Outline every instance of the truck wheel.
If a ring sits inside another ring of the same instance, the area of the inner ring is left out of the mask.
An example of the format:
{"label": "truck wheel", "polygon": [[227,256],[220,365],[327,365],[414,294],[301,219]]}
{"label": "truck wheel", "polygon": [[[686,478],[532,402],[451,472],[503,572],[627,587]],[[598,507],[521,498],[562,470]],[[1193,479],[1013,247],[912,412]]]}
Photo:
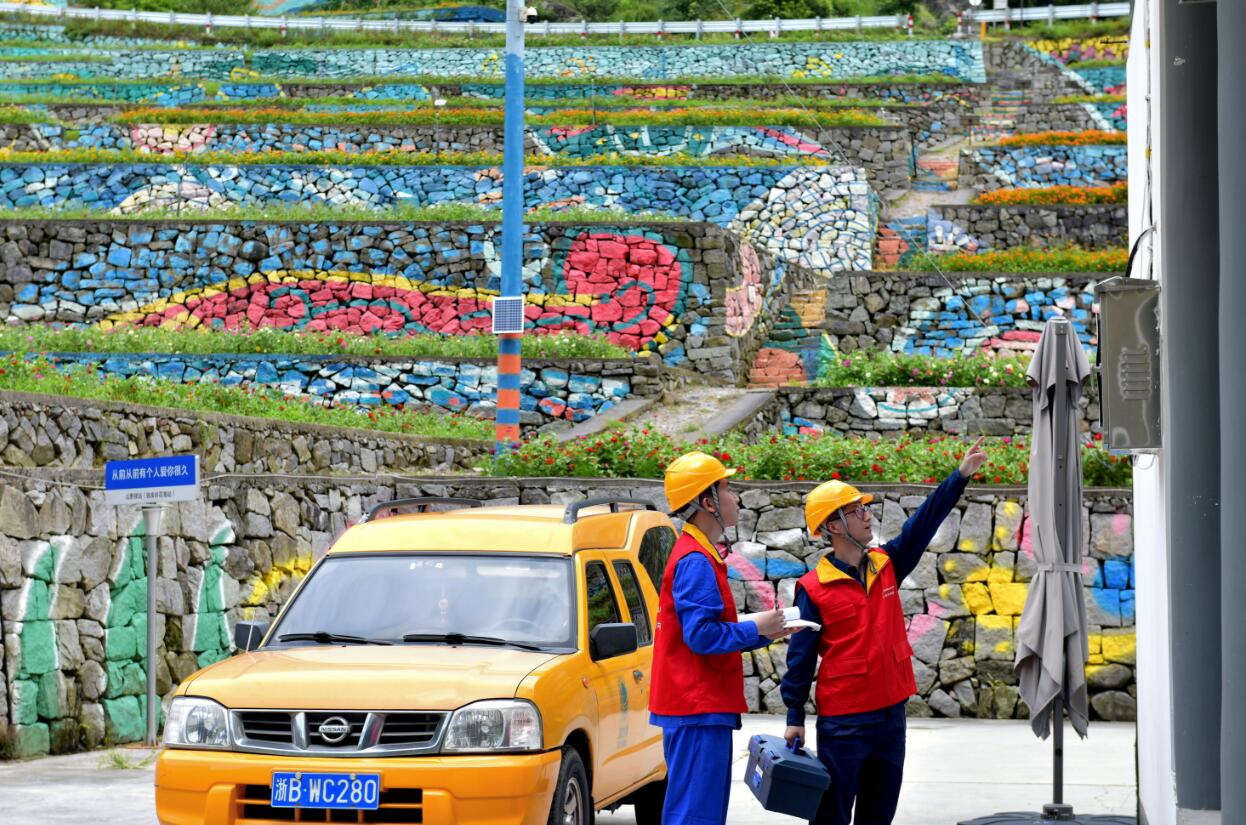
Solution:
{"label": "truck wheel", "polygon": [[564,748],[560,771],[547,825],[592,825],[592,800],[585,769],[579,753],[573,748]]}
{"label": "truck wheel", "polygon": [[661,825],[667,781],[665,779],[649,784],[636,794],[634,805],[636,825]]}

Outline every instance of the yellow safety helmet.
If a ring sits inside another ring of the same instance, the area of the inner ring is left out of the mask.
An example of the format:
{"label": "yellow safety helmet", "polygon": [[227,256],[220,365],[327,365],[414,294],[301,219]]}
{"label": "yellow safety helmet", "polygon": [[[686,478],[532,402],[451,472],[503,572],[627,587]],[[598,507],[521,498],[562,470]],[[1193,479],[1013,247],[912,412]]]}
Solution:
{"label": "yellow safety helmet", "polygon": [[841,481],[835,480],[821,484],[809,493],[805,502],[805,516],[808,529],[811,537],[817,537],[822,526],[831,515],[844,506],[857,502],[867,504],[874,500],[872,494],[863,494],[855,487]]}
{"label": "yellow safety helmet", "polygon": [[736,470],[725,466],[721,461],[705,453],[697,451],[686,454],[676,459],[666,468],[664,483],[665,494],[672,513],[677,513],[694,500],[703,492],[719,481],[735,474]]}

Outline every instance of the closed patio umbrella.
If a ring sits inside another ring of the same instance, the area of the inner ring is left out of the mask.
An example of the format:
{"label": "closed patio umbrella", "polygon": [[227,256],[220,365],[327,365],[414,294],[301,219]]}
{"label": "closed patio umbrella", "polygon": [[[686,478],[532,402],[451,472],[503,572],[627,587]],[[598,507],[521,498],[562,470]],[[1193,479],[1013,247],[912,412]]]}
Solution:
{"label": "closed patio umbrella", "polygon": [[1066,708],[1074,730],[1085,738],[1088,724],[1088,700],[1084,669],[1088,656],[1087,621],[1081,569],[1084,540],[1081,517],[1083,494],[1077,410],[1084,382],[1090,373],[1089,362],[1068,320],[1060,316],[1048,320],[1026,376],[1033,390],[1033,429],[1027,493],[1033,552],[1037,566],[1017,630],[1015,670],[1019,679],[1021,695],[1030,709],[1032,730],[1045,740],[1054,727],[1053,803],[1044,805],[1042,812],[1003,813],[977,819],[960,825],[1002,825],[1026,823],[1069,822],[1104,825],[1135,822],[1132,816],[1074,816],[1072,806],[1063,803],[1063,719]]}

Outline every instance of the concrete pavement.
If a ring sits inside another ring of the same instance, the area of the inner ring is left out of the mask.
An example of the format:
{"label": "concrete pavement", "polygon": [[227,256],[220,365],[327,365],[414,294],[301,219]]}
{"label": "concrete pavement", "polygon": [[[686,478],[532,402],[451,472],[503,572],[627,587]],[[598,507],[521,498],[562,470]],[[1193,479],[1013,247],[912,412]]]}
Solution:
{"label": "concrete pavement", "polygon": [[[1002,811],[1037,810],[1050,799],[1052,765],[1050,741],[1037,741],[1024,721],[910,719],[905,782],[895,825],[943,825]],[[101,751],[12,763],[0,763],[0,791],[5,825],[154,825],[151,764],[128,768],[113,767],[116,761]],[[1066,740],[1066,800],[1081,814],[1134,814],[1136,803],[1134,725],[1121,723],[1092,723],[1088,740],[1079,740],[1069,730]],[[736,738],[737,758],[729,822],[733,825],[794,824],[797,820],[764,811],[742,783],[748,737],[755,733],[782,733],[783,720],[772,716],[749,716]],[[630,808],[598,817],[601,825],[635,825]],[[125,747],[118,752],[126,762],[141,763],[149,752]]]}

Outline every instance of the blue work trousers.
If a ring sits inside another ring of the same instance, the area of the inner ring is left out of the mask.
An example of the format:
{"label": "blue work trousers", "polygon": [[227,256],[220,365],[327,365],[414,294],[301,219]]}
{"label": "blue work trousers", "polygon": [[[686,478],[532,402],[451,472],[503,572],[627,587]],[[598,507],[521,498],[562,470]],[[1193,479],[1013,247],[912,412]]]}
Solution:
{"label": "blue work trousers", "polygon": [[[830,772],[831,784],[822,801],[812,825],[890,825],[895,815],[903,776],[906,730],[905,703],[863,713],[818,717],[816,725],[818,758]],[[855,821],[852,815],[855,801]]]}
{"label": "blue work trousers", "polygon": [[689,725],[663,729],[663,746],[667,769],[667,787],[663,811],[663,825],[722,825],[726,823],[731,781],[732,739],[733,728],[725,725]]}

